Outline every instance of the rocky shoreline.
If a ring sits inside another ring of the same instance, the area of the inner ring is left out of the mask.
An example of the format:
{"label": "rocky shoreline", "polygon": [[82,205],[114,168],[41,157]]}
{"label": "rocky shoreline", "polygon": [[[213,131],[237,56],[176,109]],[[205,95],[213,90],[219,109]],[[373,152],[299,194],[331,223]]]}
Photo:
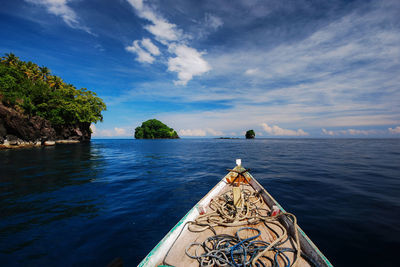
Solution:
{"label": "rocky shoreline", "polygon": [[91,137],[90,123],[81,123],[73,125],[64,125],[56,127],[53,127],[50,122],[38,116],[30,117],[24,115],[15,110],[0,103],[0,149],[6,149],[23,148],[47,146],[53,146],[57,144],[70,144],[90,141]]}
{"label": "rocky shoreline", "polygon": [[27,148],[37,147],[48,146],[54,146],[57,144],[72,144],[81,143],[81,141],[77,140],[63,140],[49,141],[39,142],[41,141],[34,142],[28,141],[24,141],[20,139],[9,141],[6,138],[1,145],[0,143],[0,149],[6,149]]}

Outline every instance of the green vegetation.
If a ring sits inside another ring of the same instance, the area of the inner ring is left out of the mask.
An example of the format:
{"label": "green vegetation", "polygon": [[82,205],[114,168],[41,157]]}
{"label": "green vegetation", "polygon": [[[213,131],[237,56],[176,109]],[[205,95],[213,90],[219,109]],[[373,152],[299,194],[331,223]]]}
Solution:
{"label": "green vegetation", "polygon": [[10,53],[1,58],[0,67],[0,103],[13,108],[29,117],[34,116],[39,116],[48,120],[55,126],[60,125],[82,123],[94,123],[103,119],[101,112],[106,109],[106,105],[95,93],[84,88],[78,89],[72,85],[66,83],[59,77],[51,74],[50,70],[46,67],[41,67],[31,62],[26,62],[22,61],[12,53]]}
{"label": "green vegetation", "polygon": [[144,122],[143,122],[141,126],[136,128],[135,131],[135,138],[138,139],[174,139],[179,138],[178,134],[173,129],[162,123],[162,122],[155,119],[151,119]]}
{"label": "green vegetation", "polygon": [[255,134],[254,130],[248,130],[246,133],[245,137],[247,138],[245,139],[254,139],[255,138]]}

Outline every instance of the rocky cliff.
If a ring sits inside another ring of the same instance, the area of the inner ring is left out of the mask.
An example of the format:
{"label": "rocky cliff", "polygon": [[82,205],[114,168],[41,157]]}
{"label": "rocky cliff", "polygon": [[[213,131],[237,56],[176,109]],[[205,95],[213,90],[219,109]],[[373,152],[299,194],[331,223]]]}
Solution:
{"label": "rocky cliff", "polygon": [[55,127],[53,127],[49,121],[37,116],[29,117],[20,113],[14,109],[7,107],[0,103],[0,148],[13,148],[30,146],[51,145],[58,141],[61,143],[69,143],[89,141],[91,137],[90,123],[82,123],[74,125],[66,125]]}

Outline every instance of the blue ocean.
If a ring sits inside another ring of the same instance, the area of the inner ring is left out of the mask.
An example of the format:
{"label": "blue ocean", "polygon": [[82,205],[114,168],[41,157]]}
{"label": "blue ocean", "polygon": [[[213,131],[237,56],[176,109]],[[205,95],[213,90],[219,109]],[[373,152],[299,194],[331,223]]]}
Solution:
{"label": "blue ocean", "polygon": [[136,266],[170,229],[227,173],[226,169],[235,167],[235,158],[241,158],[243,167],[250,168],[253,175],[287,211],[297,215],[299,225],[335,266],[398,266],[398,250],[400,246],[400,139],[258,139],[253,140],[183,139],[179,140],[93,140],[87,144],[59,145],[52,147],[0,151],[0,266],[105,266],[119,256],[126,266]]}

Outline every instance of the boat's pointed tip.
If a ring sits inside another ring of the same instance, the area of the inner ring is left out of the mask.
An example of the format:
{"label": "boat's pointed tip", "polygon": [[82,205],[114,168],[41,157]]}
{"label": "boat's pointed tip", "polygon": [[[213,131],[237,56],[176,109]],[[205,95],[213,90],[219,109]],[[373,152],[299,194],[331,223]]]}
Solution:
{"label": "boat's pointed tip", "polygon": [[241,167],[242,162],[241,159],[236,159],[236,165],[239,167]]}

